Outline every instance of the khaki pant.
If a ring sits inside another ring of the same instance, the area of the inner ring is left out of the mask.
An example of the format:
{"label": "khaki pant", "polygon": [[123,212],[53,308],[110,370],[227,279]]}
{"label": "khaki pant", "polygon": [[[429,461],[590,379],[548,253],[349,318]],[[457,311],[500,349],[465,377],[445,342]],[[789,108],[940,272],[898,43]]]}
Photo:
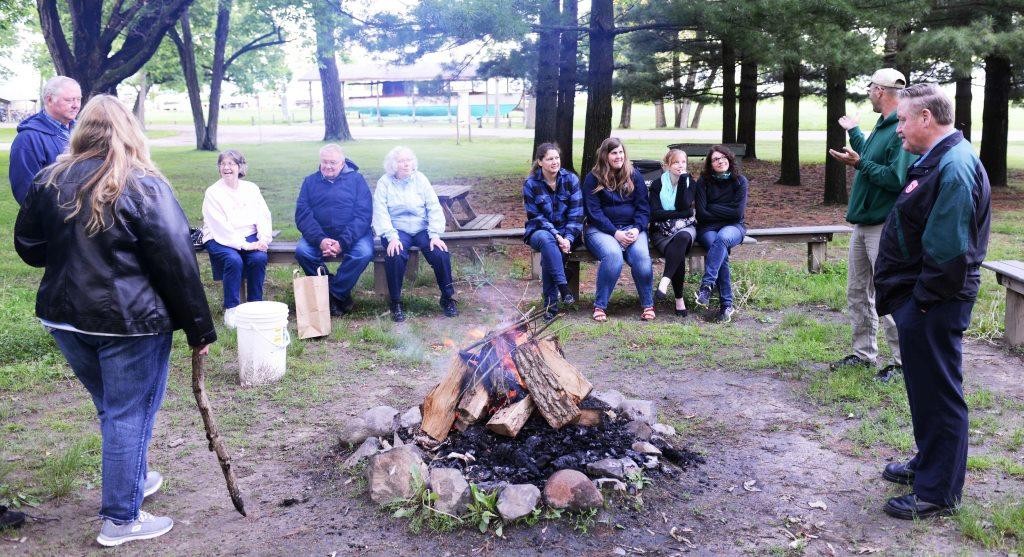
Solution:
{"label": "khaki pant", "polygon": [[[876,339],[879,319],[875,310],[875,290],[873,280],[874,268],[877,257],[881,232],[884,225],[857,225],[853,227],[849,247],[847,291],[848,309],[852,327],[852,343],[853,355],[877,364],[878,348]],[[899,347],[897,330],[891,315],[881,317],[882,326],[887,342],[891,349],[894,362],[898,365],[902,364]]]}

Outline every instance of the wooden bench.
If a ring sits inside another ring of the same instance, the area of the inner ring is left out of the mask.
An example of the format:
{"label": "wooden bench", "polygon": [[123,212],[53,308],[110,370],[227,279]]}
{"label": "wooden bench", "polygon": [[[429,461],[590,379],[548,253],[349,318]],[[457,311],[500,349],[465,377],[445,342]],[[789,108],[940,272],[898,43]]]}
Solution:
{"label": "wooden bench", "polygon": [[446,218],[447,227],[451,230],[490,230],[498,227],[504,218],[503,214],[477,214],[468,200],[468,194],[472,191],[472,186],[458,185],[436,185],[434,188]]}
{"label": "wooden bench", "polygon": [[808,272],[817,273],[821,271],[821,266],[827,255],[827,245],[833,238],[834,234],[847,234],[852,233],[852,228],[844,225],[824,225],[820,226],[808,226],[748,229],[747,235],[753,237],[760,243],[807,243]]}
{"label": "wooden bench", "polygon": [[[445,232],[441,236],[450,250],[456,248],[476,248],[489,246],[521,244],[524,231],[523,227],[516,229],[468,230]],[[268,264],[297,264],[295,257],[296,241],[274,241],[268,248]],[[375,251],[374,260],[374,291],[379,294],[387,294],[386,274],[384,264],[384,248],[380,243],[379,238],[374,238]],[[419,250],[413,247],[410,251],[410,260],[406,270],[406,278],[414,277],[417,273],[419,258]],[[326,261],[337,262],[339,258],[327,258]]]}
{"label": "wooden bench", "polygon": [[679,149],[685,152],[688,157],[707,157],[712,147],[716,145],[723,145],[733,152],[736,157],[741,159],[745,156],[746,148],[746,144],[740,144],[736,143],[730,144],[702,143],[674,143],[667,146],[670,149]]}
{"label": "wooden bench", "polygon": [[1003,260],[999,261],[986,261],[982,263],[982,267],[991,270],[996,273],[997,282],[1006,288],[1005,328],[1004,337],[1007,343],[1011,346],[1016,347],[1024,345],[1024,262],[1013,260]]}

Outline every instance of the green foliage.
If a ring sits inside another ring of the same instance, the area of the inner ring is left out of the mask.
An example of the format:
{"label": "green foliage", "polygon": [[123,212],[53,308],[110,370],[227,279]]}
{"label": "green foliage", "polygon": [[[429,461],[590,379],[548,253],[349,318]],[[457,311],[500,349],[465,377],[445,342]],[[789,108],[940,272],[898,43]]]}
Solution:
{"label": "green foliage", "polygon": [[1017,500],[1006,500],[992,505],[964,504],[953,517],[953,519],[965,537],[980,543],[988,550],[1014,554],[1024,552],[1024,504]]}
{"label": "green foliage", "polygon": [[95,434],[90,434],[75,443],[62,454],[50,457],[44,460],[39,476],[45,495],[56,498],[64,497],[70,494],[80,482],[97,483],[99,479],[101,460],[101,438]]}
{"label": "green foliage", "polygon": [[591,508],[570,514],[573,520],[573,526],[574,530],[581,534],[587,535],[596,523],[596,519],[598,511],[596,508]]}
{"label": "green foliage", "polygon": [[495,535],[499,537],[503,536],[503,522],[497,509],[497,501],[498,495],[497,491],[487,492],[483,491],[474,484],[470,484],[471,499],[465,519],[468,523],[476,525],[480,532],[484,533],[493,527]]}
{"label": "green foliage", "polygon": [[462,518],[434,509],[434,503],[438,500],[438,495],[428,489],[419,469],[412,468],[414,494],[411,498],[396,500],[384,506],[391,513],[394,518],[404,518],[409,520],[407,527],[413,534],[419,534],[425,526],[436,532],[450,532],[462,524]]}

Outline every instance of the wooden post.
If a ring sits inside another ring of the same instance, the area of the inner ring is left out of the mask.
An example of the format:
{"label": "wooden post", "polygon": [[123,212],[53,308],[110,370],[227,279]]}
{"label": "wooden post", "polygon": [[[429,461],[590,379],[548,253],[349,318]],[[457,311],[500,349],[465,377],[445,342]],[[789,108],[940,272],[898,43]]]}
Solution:
{"label": "wooden post", "polygon": [[826,258],[827,246],[827,241],[820,242],[807,242],[807,250],[808,272],[811,273],[817,273],[821,272],[822,265]]}

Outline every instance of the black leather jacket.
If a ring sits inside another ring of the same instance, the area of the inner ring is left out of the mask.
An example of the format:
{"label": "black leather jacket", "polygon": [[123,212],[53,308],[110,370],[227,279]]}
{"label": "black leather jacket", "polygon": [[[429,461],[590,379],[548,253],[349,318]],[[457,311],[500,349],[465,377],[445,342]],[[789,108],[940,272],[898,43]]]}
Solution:
{"label": "black leather jacket", "polygon": [[87,235],[85,228],[89,215],[88,205],[71,220],[64,222],[71,209],[60,206],[74,199],[75,192],[99,166],[100,159],[92,159],[74,166],[52,187],[45,187],[36,181],[30,189],[15,225],[15,247],[21,258],[31,266],[46,268],[37,294],[36,315],[50,322],[69,324],[84,332],[126,335],[167,332],[183,328],[191,347],[213,343],[216,335],[188,231],[188,222],[169,185],[159,178],[148,176],[137,179],[138,187],[127,186],[107,218],[108,228],[92,236]]}

